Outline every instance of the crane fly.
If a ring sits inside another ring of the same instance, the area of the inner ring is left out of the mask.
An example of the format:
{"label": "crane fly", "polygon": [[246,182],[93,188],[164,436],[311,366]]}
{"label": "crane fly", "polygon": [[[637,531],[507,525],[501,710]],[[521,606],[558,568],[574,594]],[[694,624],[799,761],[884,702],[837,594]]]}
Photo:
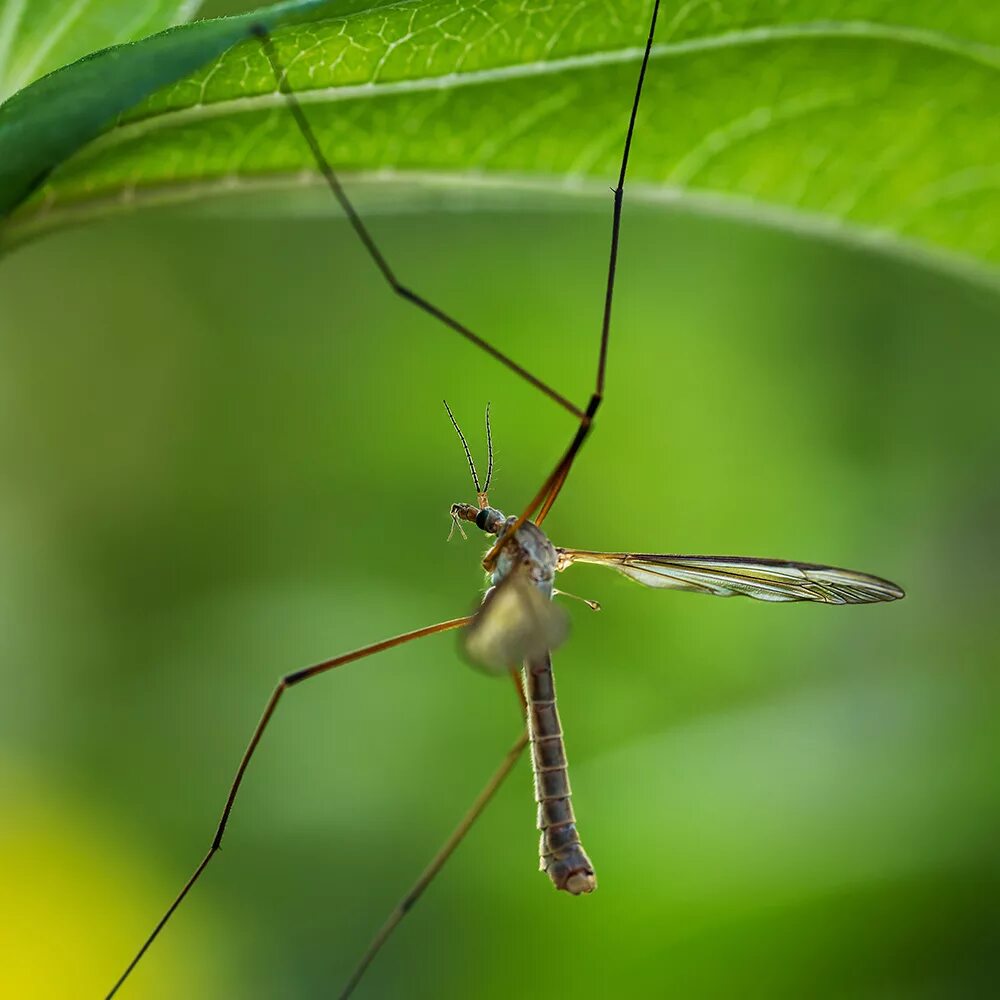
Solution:
{"label": "crane fly", "polygon": [[522,522],[489,505],[487,486],[481,489],[464,435],[462,439],[477,492],[477,504],[457,503],[451,507],[451,518],[473,523],[486,534],[495,536],[498,553],[492,580],[479,611],[464,631],[462,646],[470,660],[493,672],[521,669],[541,834],[540,866],[557,888],[575,895],[592,892],[597,884],[594,869],[581,843],[574,816],[564,743],[556,700],[551,651],[564,641],[569,631],[565,614],[553,604],[555,575],[576,563],[592,563],[612,568],[647,587],[690,591],[718,596],[745,596],[768,602],[809,601],[830,604],[858,604],[891,601],[905,596],[897,585],[874,575],[824,565],[760,558],[598,552],[555,547],[535,521]]}
{"label": "crane fly", "polygon": [[869,574],[817,564],[761,558],[600,552],[554,546],[541,526],[559,496],[603,401],[625,180],[636,121],[656,27],[660,0],[654,0],[627,124],[617,182],[614,188],[610,248],[594,388],[586,405],[581,408],[441,308],[400,282],[348,197],[289,81],[277,43],[263,26],[252,29],[274,75],[275,82],[321,176],[391,291],[479,348],[572,415],[577,427],[561,456],[530,501],[516,514],[507,516],[489,503],[494,451],[487,406],[486,427],[489,467],[481,485],[468,443],[450,409],[448,414],[461,440],[476,489],[476,503],[455,502],[450,508],[453,530],[469,522],[493,540],[482,562],[492,584],[475,613],[415,629],[281,676],[267,702],[237,768],[208,851],[109,992],[114,997],[219,850],[247,768],[285,692],[327,671],[410,642],[448,631],[461,630],[461,646],[467,658],[489,672],[513,675],[523,714],[522,731],[469,810],[370,943],[339,996],[347,997],[354,991],[371,961],[477,820],[526,747],[530,745],[541,839],[539,864],[557,889],[576,895],[591,893],[597,886],[596,872],[581,842],[572,805],[566,754],[557,705],[551,654],[568,636],[566,613],[554,603],[556,575],[581,562],[606,566],[648,587],[723,596],[744,596],[767,602],[814,602],[837,605],[893,601],[905,595],[896,584]]}

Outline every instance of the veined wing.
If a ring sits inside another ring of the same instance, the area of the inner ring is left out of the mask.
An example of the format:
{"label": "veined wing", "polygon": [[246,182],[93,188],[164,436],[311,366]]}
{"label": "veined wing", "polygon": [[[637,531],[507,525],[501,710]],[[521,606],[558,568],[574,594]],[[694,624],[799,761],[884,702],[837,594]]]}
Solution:
{"label": "veined wing", "polygon": [[462,632],[461,642],[465,653],[474,663],[492,673],[501,673],[519,666],[524,660],[540,656],[560,645],[568,634],[568,617],[562,608],[558,607],[535,586],[523,571],[514,570],[488,593],[478,612]]}
{"label": "veined wing", "polygon": [[815,564],[762,558],[660,554],[604,553],[558,548],[560,571],[573,563],[586,562],[609,566],[648,587],[684,590],[722,596],[741,595],[768,602],[810,601],[831,604],[857,604],[897,600],[905,595],[903,590],[891,581],[857,571]]}

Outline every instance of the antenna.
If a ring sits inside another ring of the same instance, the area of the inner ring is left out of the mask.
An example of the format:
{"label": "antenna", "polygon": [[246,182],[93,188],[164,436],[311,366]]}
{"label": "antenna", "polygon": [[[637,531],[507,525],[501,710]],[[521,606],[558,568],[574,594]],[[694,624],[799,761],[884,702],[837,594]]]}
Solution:
{"label": "antenna", "polygon": [[[477,494],[481,495],[484,491],[481,489],[475,465],[468,445],[465,437],[458,423],[446,401],[442,400],[444,405],[453,426],[460,438],[470,469]],[[490,465],[490,471],[492,471],[492,454],[491,452]]]}
{"label": "antenna", "polygon": [[488,468],[485,482],[482,489],[483,494],[488,493],[492,477],[494,466],[494,457],[491,432],[490,417],[490,408],[491,404],[489,401],[486,406],[485,416],[486,434],[488,454]]}

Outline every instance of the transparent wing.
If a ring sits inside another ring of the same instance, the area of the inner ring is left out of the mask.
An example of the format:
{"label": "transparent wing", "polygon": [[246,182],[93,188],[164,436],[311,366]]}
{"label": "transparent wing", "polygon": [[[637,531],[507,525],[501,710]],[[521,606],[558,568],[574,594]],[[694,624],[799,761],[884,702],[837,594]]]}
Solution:
{"label": "transparent wing", "polygon": [[857,604],[897,600],[905,595],[903,590],[892,582],[862,572],[821,565],[762,558],[723,556],[695,556],[664,554],[604,553],[559,548],[559,569],[581,562],[610,566],[627,576],[649,587],[683,590],[722,596],[740,595],[771,602],[810,601],[831,604]]}
{"label": "transparent wing", "polygon": [[496,587],[490,590],[477,613],[461,634],[461,643],[466,656],[474,663],[492,673],[501,673],[519,666],[524,660],[539,656],[561,645],[568,634],[568,618],[565,612],[544,595],[522,571],[514,571]]}

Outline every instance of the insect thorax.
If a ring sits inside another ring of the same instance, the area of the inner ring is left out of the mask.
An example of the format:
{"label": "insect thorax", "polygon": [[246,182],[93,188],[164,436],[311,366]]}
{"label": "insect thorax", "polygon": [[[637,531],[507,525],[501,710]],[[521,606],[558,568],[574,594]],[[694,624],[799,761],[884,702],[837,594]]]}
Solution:
{"label": "insect thorax", "polygon": [[[556,550],[543,531],[532,522],[526,521],[518,530],[514,538],[501,549],[491,581],[496,585],[516,566],[524,566],[532,582],[547,595],[551,597],[557,561]],[[506,519],[497,539],[502,541],[510,527],[517,521],[513,516]]]}

